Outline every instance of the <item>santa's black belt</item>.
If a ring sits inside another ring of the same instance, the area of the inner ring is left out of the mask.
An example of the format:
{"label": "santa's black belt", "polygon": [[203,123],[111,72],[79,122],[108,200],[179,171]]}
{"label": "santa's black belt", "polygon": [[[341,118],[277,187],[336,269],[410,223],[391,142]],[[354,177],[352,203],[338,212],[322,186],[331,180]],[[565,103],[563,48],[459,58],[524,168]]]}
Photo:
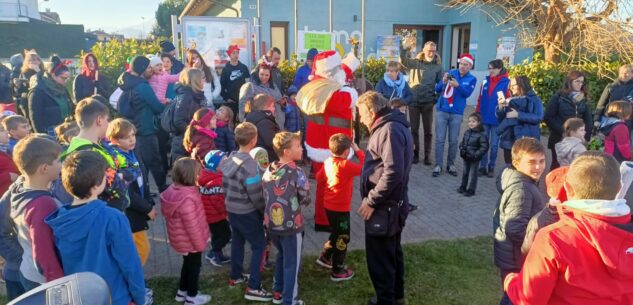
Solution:
{"label": "santa's black belt", "polygon": [[[331,127],[342,128],[351,128],[352,126],[352,121],[346,119],[334,117],[329,117],[328,120],[327,125]],[[315,115],[310,115],[308,116],[308,120],[313,123],[319,125],[326,125],[324,115],[320,114],[313,114]]]}

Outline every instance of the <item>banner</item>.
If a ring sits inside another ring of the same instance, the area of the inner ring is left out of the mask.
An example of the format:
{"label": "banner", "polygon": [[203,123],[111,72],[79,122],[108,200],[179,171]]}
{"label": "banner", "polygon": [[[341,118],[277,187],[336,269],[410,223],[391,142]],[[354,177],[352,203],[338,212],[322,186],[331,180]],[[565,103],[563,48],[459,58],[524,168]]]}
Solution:
{"label": "banner", "polygon": [[312,48],[316,48],[320,52],[335,49],[335,38],[333,34],[329,32],[303,31],[298,31],[298,48],[297,52],[299,60],[305,60],[308,50]]}
{"label": "banner", "polygon": [[398,35],[390,35],[386,36],[377,36],[377,56],[383,58],[387,61],[398,61],[400,56],[400,51],[401,37]]}

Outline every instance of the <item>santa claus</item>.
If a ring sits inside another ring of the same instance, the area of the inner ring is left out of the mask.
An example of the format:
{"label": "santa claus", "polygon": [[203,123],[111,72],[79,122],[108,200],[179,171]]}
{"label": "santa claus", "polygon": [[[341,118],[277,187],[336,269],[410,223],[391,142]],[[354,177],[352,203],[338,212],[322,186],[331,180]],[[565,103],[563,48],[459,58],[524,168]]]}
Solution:
{"label": "santa claus", "polygon": [[[312,162],[312,174],[316,174],[321,168],[325,160],[331,156],[329,148],[329,140],[332,135],[342,133],[353,139],[353,127],[356,101],[358,97],[356,90],[346,85],[353,79],[353,73],[360,65],[360,61],[351,53],[342,60],[338,52],[330,50],[318,54],[314,59],[311,81],[304,85],[298,93],[296,99],[301,110],[307,115],[306,136],[305,144],[308,156]],[[315,205],[315,230],[320,231],[329,231],[329,225],[323,205],[323,192],[325,187],[324,182],[317,182]],[[351,157],[354,152],[349,152]]]}

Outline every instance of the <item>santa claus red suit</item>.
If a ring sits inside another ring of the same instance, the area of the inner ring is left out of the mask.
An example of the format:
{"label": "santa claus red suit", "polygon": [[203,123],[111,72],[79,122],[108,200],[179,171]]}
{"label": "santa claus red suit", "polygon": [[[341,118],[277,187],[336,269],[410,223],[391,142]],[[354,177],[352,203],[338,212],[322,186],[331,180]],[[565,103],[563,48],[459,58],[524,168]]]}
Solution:
{"label": "santa claus red suit", "polygon": [[[325,160],[331,156],[329,148],[329,140],[332,135],[342,133],[353,139],[353,123],[355,115],[355,108],[358,95],[355,89],[344,85],[353,78],[353,72],[360,66],[360,62],[351,52],[343,61],[336,51],[330,50],[318,54],[314,59],[311,81],[304,85],[298,93],[296,99],[301,110],[308,115],[306,130],[306,140],[305,144],[308,156],[312,162],[312,171],[316,174],[321,168]],[[323,203],[323,192],[326,186],[318,181],[316,190],[315,209],[315,230],[320,231],[330,230]]]}

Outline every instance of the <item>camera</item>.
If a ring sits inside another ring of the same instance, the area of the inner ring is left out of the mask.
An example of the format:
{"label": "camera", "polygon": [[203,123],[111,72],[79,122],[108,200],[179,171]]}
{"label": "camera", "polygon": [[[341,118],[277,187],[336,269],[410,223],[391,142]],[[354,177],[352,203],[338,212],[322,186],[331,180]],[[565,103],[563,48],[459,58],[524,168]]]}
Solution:
{"label": "camera", "polygon": [[454,80],[454,76],[452,74],[448,74],[447,77],[447,81],[451,81]]}

